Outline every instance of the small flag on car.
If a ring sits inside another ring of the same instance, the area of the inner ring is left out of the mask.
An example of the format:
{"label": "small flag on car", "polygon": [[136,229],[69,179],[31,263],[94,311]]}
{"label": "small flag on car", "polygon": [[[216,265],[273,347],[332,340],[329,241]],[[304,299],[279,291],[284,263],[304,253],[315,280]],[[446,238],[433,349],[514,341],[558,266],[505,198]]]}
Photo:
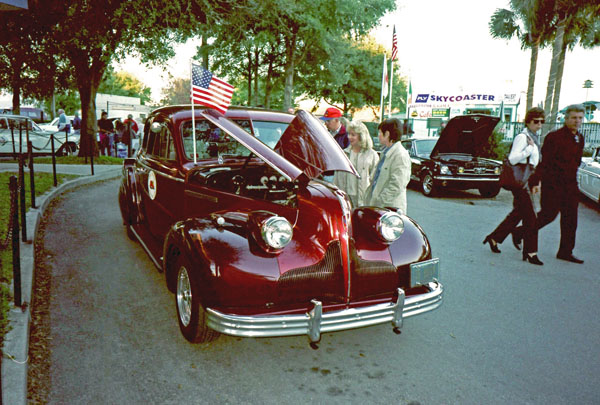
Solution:
{"label": "small flag on car", "polygon": [[225,81],[218,78],[209,71],[199,65],[191,63],[191,100],[193,104],[200,104],[216,110],[224,114],[230,105],[234,87]]}

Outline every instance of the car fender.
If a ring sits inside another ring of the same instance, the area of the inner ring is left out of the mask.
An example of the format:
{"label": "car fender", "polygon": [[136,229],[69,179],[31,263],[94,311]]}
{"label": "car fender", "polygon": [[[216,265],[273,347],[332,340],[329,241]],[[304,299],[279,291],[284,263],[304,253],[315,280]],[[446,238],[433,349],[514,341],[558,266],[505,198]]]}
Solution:
{"label": "car fender", "polygon": [[171,227],[165,239],[163,247],[163,268],[168,288],[173,291],[176,285],[176,271],[174,264],[180,255],[185,255],[193,268],[189,269],[190,276],[195,278],[200,286],[203,305],[213,307],[264,306],[273,301],[277,293],[276,285],[280,275],[280,268],[276,254],[263,251],[249,234],[248,227],[248,213],[240,212],[229,212],[213,215],[209,218],[191,218],[178,222]]}

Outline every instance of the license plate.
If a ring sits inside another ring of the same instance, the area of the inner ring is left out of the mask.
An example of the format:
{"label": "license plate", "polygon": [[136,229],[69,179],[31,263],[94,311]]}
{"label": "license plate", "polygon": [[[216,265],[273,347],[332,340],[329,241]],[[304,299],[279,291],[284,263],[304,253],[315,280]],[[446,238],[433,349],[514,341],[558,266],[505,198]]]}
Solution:
{"label": "license plate", "polygon": [[435,258],[426,261],[410,264],[411,275],[410,284],[411,288],[414,287],[427,285],[430,282],[434,281],[438,281],[439,277],[439,273],[440,267],[439,258]]}

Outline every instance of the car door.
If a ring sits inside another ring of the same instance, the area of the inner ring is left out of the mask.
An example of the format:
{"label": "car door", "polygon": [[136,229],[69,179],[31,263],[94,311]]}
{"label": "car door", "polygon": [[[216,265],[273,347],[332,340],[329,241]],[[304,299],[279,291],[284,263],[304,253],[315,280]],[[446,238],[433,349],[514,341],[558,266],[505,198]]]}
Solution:
{"label": "car door", "polygon": [[421,170],[421,161],[416,154],[415,146],[416,142],[409,140],[405,141],[402,141],[402,144],[408,152],[411,160],[411,180],[419,181],[419,174]]}
{"label": "car door", "polygon": [[183,200],[185,177],[178,159],[173,136],[173,130],[170,121],[156,117],[151,125],[146,126],[146,132],[147,141],[136,164],[136,179],[141,192],[146,223],[150,231],[154,236],[162,239],[172,224],[182,217],[183,209]]}

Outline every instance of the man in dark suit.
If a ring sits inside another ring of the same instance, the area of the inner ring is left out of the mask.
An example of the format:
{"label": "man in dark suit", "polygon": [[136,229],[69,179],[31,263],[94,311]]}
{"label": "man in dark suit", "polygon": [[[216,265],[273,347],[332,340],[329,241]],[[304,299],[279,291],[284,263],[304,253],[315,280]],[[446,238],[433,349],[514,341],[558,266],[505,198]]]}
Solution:
{"label": "man in dark suit", "polygon": [[[560,223],[561,237],[557,258],[574,263],[583,263],[583,260],[573,256],[576,234],[578,215],[578,201],[579,195],[576,174],[581,161],[584,144],[583,135],[578,131],[583,121],[585,110],[583,105],[572,105],[566,108],[565,117],[565,125],[561,128],[548,134],[545,139],[541,151],[542,159],[531,181],[536,182],[541,178],[541,209],[538,213],[536,223],[538,230],[554,220],[560,212],[561,215]],[[515,230],[514,236],[518,242],[521,238],[521,226]]]}

